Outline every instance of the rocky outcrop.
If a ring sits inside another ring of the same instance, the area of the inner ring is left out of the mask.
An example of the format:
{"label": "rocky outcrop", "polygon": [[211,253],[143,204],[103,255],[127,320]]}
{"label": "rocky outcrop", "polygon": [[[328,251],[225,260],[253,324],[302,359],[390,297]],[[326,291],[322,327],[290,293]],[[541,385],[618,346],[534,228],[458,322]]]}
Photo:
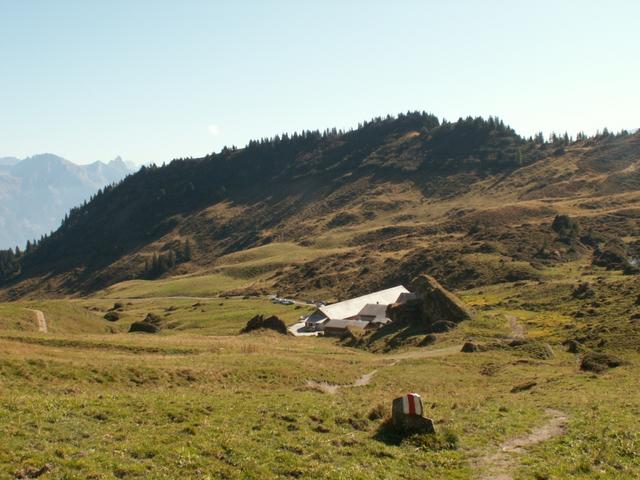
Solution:
{"label": "rocky outcrop", "polygon": [[458,323],[472,318],[471,313],[461,300],[443,287],[433,278],[427,275],[419,275],[411,283],[409,288],[416,296],[403,303],[390,305],[387,309],[387,316],[395,322],[408,324],[422,328],[426,331],[439,333],[455,327]]}
{"label": "rocky outcrop", "polygon": [[593,254],[593,265],[604,267],[608,270],[622,270],[629,265],[629,261],[627,253],[627,248],[624,242],[618,239],[608,241],[602,249],[596,249]]}
{"label": "rocky outcrop", "polygon": [[620,358],[610,354],[597,352],[587,352],[582,358],[580,366],[581,370],[586,371],[590,371],[596,373],[602,373],[611,368],[618,367],[624,363]]}
{"label": "rocky outcrop", "polygon": [[153,313],[149,313],[143,321],[139,322],[133,322],[130,327],[129,333],[136,332],[152,333],[156,333],[160,330],[162,318],[157,315]]}
{"label": "rocky outcrop", "polygon": [[480,350],[479,345],[473,342],[465,342],[461,350],[461,352],[468,353],[479,352]]}

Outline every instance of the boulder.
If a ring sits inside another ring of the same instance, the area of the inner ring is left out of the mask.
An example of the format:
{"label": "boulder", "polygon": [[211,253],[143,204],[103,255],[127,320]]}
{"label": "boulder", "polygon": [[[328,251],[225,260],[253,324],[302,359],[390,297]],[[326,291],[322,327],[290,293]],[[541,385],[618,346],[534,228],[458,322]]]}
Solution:
{"label": "boulder", "polygon": [[583,350],[582,349],[582,345],[576,340],[571,340],[564,341],[563,345],[567,346],[567,351],[570,353],[574,353],[574,354],[578,353]]}
{"label": "boulder", "polygon": [[414,296],[403,303],[390,305],[387,309],[387,317],[398,323],[408,324],[422,329],[426,332],[439,332],[448,331],[462,321],[471,319],[471,313],[461,300],[443,287],[433,278],[427,275],[420,275],[411,282],[409,289],[413,292]]}
{"label": "boulder", "polygon": [[430,328],[431,332],[438,333],[443,333],[449,331],[453,329],[457,326],[457,324],[453,322],[444,320],[440,320],[433,323]]}
{"label": "boulder", "polygon": [[471,353],[480,351],[479,345],[473,342],[465,342],[460,352]]}
{"label": "boulder", "polygon": [[160,326],[162,321],[161,317],[153,313],[148,313],[144,320],[140,322],[135,322],[130,325],[129,333],[134,332],[156,333],[160,330]]}
{"label": "boulder", "polygon": [[418,344],[418,346],[427,346],[436,343],[437,339],[436,335],[432,334],[427,334]]}
{"label": "boulder", "polygon": [[129,333],[136,332],[152,333],[156,333],[159,331],[159,327],[150,323],[144,322],[133,322],[130,327]]}
{"label": "boulder", "polygon": [[594,352],[588,352],[582,357],[580,368],[585,371],[591,371],[595,373],[602,373],[608,369],[618,367],[624,362],[619,358],[613,355],[604,353]]}
{"label": "boulder", "polygon": [[104,315],[104,319],[108,321],[113,322],[119,320],[120,317],[118,312],[114,311],[109,311]]}
{"label": "boulder", "polygon": [[273,330],[281,334],[286,335],[288,334],[287,326],[279,317],[275,316],[265,317],[262,315],[256,315],[248,321],[245,327],[241,331],[242,334],[257,330],[266,329]]}
{"label": "boulder", "polygon": [[594,250],[592,264],[598,266],[604,267],[608,270],[624,269],[629,263],[626,246],[622,240],[616,239],[607,242],[603,248]]}
{"label": "boulder", "polygon": [[517,393],[529,390],[533,388],[533,387],[537,385],[537,382],[533,381],[528,381],[515,386],[509,391],[512,393]]}

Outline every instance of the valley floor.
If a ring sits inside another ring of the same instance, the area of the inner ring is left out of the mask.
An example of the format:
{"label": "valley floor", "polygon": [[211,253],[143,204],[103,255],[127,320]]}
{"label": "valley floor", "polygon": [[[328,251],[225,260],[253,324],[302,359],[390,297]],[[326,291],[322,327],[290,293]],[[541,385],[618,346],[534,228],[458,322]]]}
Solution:
{"label": "valley floor", "polygon": [[[572,284],[559,277],[548,282],[503,284],[459,293],[477,312],[477,318],[438,338],[436,345],[375,353],[341,346],[335,339],[283,336],[274,333],[236,334],[255,312],[279,314],[292,324],[306,311],[304,307],[273,305],[265,298],[221,298],[83,299],[0,304],[0,471],[2,478],[89,479],[314,478],[481,479],[640,478],[640,412],[637,323],[630,322],[625,288],[637,288],[628,278],[597,271],[593,278],[597,296],[607,294],[611,298],[582,321],[569,316],[574,310],[587,308],[571,296]],[[399,438],[385,426],[393,398],[408,392],[421,393],[426,415],[434,419],[437,434]],[[579,370],[580,356],[566,352],[561,343],[569,333],[579,336],[597,335],[628,363],[599,375]],[[461,344],[470,338],[486,344],[517,336],[550,343],[554,354],[548,358],[524,349],[493,348],[475,353],[460,353]],[[158,335],[126,334],[129,324],[150,311],[163,315],[167,327]],[[120,320],[111,323],[101,319],[116,301],[123,303]],[[38,331],[39,318],[33,310],[43,312],[49,331]]]}

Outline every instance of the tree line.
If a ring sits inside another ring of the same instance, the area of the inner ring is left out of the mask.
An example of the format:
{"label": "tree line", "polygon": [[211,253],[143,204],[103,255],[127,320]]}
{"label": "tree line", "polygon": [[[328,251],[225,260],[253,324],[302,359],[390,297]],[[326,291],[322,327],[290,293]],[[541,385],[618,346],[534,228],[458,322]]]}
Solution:
{"label": "tree line", "polygon": [[147,278],[155,278],[170,270],[177,265],[181,263],[190,261],[192,258],[192,248],[190,240],[186,239],[183,243],[179,243],[171,246],[164,252],[154,252],[150,258],[146,257],[144,267],[143,276]]}
{"label": "tree line", "polygon": [[[615,136],[605,129],[596,137],[587,137],[582,132],[574,139],[567,134],[551,134],[547,139],[542,133],[524,139],[497,117],[467,117],[451,122],[428,113],[415,111],[393,116],[377,117],[362,123],[353,129],[308,130],[249,141],[245,148],[228,147],[199,159],[177,159],[162,167],[153,164],[142,168],[118,183],[101,188],[89,201],[70,210],[58,230],[27,245],[27,252],[3,251],[0,281],[12,278],[26,269],[38,269],[54,261],[62,268],[85,267],[98,268],[128,252],[132,252],[172,231],[181,215],[229,198],[249,187],[265,189],[267,195],[272,188],[285,188],[290,179],[302,176],[312,177],[320,184],[350,171],[358,171],[378,148],[411,131],[420,133],[415,138],[420,170],[428,174],[444,174],[461,170],[477,170],[493,173],[529,164],[575,141],[606,140]],[[183,260],[180,253],[163,251],[149,258],[148,264],[139,268],[147,275],[157,275]],[[405,157],[395,158],[393,149],[374,168],[402,169]]]}

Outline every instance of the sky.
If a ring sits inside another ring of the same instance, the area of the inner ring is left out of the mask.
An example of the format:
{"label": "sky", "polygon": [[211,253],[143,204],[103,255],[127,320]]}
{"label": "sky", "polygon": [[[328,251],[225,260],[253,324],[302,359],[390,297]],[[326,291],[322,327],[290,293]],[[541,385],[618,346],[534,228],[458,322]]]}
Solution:
{"label": "sky", "polygon": [[22,157],[49,151],[81,164],[120,156],[136,163],[162,163],[174,158],[202,156],[228,145],[243,146],[251,139],[307,129],[348,128],[367,118],[421,109],[452,121],[467,115],[498,116],[525,136],[543,132],[593,133],[604,127],[614,130],[640,128],[640,26],[640,3],[636,0],[582,1],[408,1],[347,0],[297,1],[111,0],[102,2],[81,0],[0,0],[0,156]]}

